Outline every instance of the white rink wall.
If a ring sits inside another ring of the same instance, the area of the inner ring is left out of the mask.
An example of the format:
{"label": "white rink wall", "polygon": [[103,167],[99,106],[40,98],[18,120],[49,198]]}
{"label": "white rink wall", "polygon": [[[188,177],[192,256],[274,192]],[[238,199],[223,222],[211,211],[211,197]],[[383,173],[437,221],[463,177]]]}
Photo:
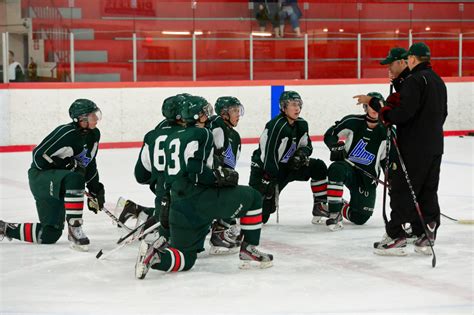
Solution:
{"label": "white rink wall", "polygon": [[[63,84],[60,89],[48,88],[20,88],[0,89],[0,146],[37,144],[57,125],[69,122],[68,109],[71,103],[78,98],[88,98],[96,102],[103,112],[103,120],[98,124],[102,134],[102,142],[130,142],[141,141],[145,133],[152,128],[162,119],[161,106],[163,100],[169,96],[184,92],[205,97],[212,105],[219,96],[229,95],[238,97],[245,107],[245,114],[237,128],[243,138],[255,138],[259,136],[271,114],[271,85],[251,85],[225,86],[221,82],[213,86],[198,86],[190,86],[189,82],[182,85],[164,86],[136,87],[110,87],[91,88],[87,86],[83,88],[65,88]],[[316,84],[287,81],[284,90],[296,90],[302,97],[304,102],[302,116],[308,121],[311,135],[322,135],[329,126],[346,114],[362,113],[362,108],[356,106],[352,96],[373,91],[381,92],[386,98],[388,94],[388,84],[378,84],[366,83],[362,80],[356,84]],[[474,82],[448,82],[448,117],[444,130],[474,130],[473,114],[474,94]]]}

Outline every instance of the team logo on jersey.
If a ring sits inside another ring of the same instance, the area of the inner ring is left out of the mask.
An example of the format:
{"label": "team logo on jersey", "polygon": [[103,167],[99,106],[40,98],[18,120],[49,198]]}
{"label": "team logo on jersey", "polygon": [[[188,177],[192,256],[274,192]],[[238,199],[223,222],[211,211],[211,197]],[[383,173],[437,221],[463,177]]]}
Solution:
{"label": "team logo on jersey", "polygon": [[230,144],[229,145],[225,151],[222,154],[224,158],[224,163],[233,169],[235,169],[236,163],[236,158],[232,150],[232,148]]}
{"label": "team logo on jersey", "polygon": [[288,163],[288,161],[293,155],[296,150],[296,144],[293,142],[288,150],[280,162],[283,163]]}
{"label": "team logo on jersey", "polygon": [[365,150],[366,145],[369,144],[362,139],[361,138],[352,151],[349,156],[350,161],[364,165],[369,165],[374,161],[375,157],[375,155]]}
{"label": "team logo on jersey", "polygon": [[82,152],[74,156],[74,158],[78,163],[81,167],[86,168],[90,162],[91,162],[92,158],[86,156],[88,151],[85,147]]}

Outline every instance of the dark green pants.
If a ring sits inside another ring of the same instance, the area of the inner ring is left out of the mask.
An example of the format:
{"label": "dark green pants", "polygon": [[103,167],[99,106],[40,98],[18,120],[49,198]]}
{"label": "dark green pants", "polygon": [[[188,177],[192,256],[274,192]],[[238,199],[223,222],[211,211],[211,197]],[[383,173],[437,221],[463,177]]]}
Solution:
{"label": "dark green pants", "polygon": [[[368,185],[364,174],[351,166],[351,165],[344,161],[333,162],[329,167],[328,172],[328,198],[329,212],[337,212],[343,210],[343,214],[346,219],[356,224],[360,225],[365,223],[372,216],[374,208],[376,196],[376,186],[371,184]],[[350,198],[349,207],[343,208],[342,194],[343,186],[346,186],[350,191]]]}
{"label": "dark green pants", "polygon": [[[304,166],[297,170],[291,170],[285,165],[281,167],[276,179],[280,193],[291,181],[308,181],[310,178],[314,181],[320,181],[327,178],[327,168],[323,160],[311,158],[308,166]],[[261,188],[262,179],[264,174],[264,170],[253,164],[251,168],[251,172],[249,181],[249,185],[259,191],[264,199],[265,192]],[[276,211],[275,204],[265,202],[263,208],[263,223],[267,222],[270,214]]]}
{"label": "dark green pants", "polygon": [[36,207],[39,219],[39,223],[24,223],[16,224],[14,228],[7,229],[7,236],[23,241],[50,244],[57,242],[61,235],[64,228],[64,223],[65,219],[81,219],[82,215],[85,183],[83,174],[66,170],[39,170],[35,168],[30,168],[28,172],[29,185],[36,203]]}
{"label": "dark green pants", "polygon": [[198,252],[203,250],[206,236],[209,232],[211,223],[215,219],[240,218],[241,229],[246,242],[255,245],[259,245],[261,224],[261,198],[259,193],[251,187],[243,186],[219,188],[200,186],[196,186],[186,179],[180,179],[173,183],[171,192],[170,227],[170,248],[161,257],[161,262],[152,266],[152,268],[167,271],[180,271],[190,269],[194,264]]}

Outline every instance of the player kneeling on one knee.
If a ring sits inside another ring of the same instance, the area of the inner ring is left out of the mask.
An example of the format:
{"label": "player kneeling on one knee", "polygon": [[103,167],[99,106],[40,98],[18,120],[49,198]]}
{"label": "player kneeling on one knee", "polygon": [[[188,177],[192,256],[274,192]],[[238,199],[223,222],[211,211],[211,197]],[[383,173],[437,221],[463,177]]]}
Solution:
{"label": "player kneeling on one knee", "polygon": [[232,169],[219,167],[212,169],[212,154],[213,144],[212,133],[203,126],[213,110],[204,98],[196,96],[189,96],[180,106],[180,122],[185,128],[168,136],[164,145],[166,162],[165,171],[165,185],[170,187],[171,203],[169,219],[170,227],[170,240],[169,244],[161,235],[150,236],[144,239],[141,243],[135,267],[135,276],[139,279],[143,279],[150,268],[168,272],[185,271],[193,267],[197,257],[197,253],[203,250],[205,238],[214,219],[231,218],[239,218],[243,236],[239,257],[245,267],[250,262],[256,262],[262,268],[270,267],[273,259],[272,255],[260,251],[255,247],[259,244],[262,218],[261,207],[261,199],[259,193],[251,187],[245,186],[238,186],[238,173]]}
{"label": "player kneeling on one knee", "polygon": [[308,134],[308,123],[300,115],[303,103],[300,95],[293,91],[284,91],[280,97],[280,114],[267,123],[259,141],[259,148],[253,152],[249,185],[255,188],[261,193],[263,201],[263,223],[267,222],[271,214],[275,212],[278,207],[278,200],[279,194],[287,184],[293,181],[307,181],[311,178],[311,188],[313,196],[313,213],[325,211],[326,195],[326,175],[327,169],[323,160],[310,158],[312,151],[312,144]]}
{"label": "player kneeling on one knee", "polygon": [[[372,215],[375,203],[377,182],[373,179],[378,178],[381,164],[386,156],[386,127],[378,121],[378,113],[364,104],[365,115],[351,115],[343,117],[327,130],[324,136],[324,141],[330,150],[330,158],[333,162],[328,169],[327,199],[328,203],[329,218],[325,223],[330,230],[336,231],[343,228],[342,219],[345,218],[355,224],[364,224]],[[344,185],[350,190],[350,203],[343,201],[343,189]],[[383,95],[372,91],[369,95],[383,102]],[[342,138],[346,139],[345,143]]]}
{"label": "player kneeling on one knee", "polygon": [[82,230],[85,186],[88,190],[88,205],[90,210],[96,213],[103,208],[105,197],[104,186],[100,183],[95,159],[100,138],[100,133],[96,126],[101,117],[101,112],[95,103],[87,99],[78,99],[72,103],[69,109],[69,114],[73,122],[61,125],[54,130],[33,150],[33,161],[28,172],[29,185],[32,193],[35,198],[38,215],[40,219],[40,223],[8,223],[0,220],[0,240],[5,237],[33,243],[50,244],[56,243],[60,237],[66,220],[68,227],[68,238],[72,248],[83,251],[88,250],[89,240]]}

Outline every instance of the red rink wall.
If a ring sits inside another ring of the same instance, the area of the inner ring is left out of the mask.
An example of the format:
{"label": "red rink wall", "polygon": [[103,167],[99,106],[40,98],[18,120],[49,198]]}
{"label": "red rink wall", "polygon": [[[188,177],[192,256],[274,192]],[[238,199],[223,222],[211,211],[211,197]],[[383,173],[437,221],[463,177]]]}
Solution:
{"label": "red rink wall", "polygon": [[[376,91],[388,96],[389,86],[386,79],[341,79],[335,80],[281,81],[222,81],[200,82],[94,83],[22,83],[0,84],[0,152],[27,151],[42,140],[57,125],[69,122],[68,107],[76,98],[88,98],[96,102],[103,112],[103,119],[98,123],[102,134],[102,148],[140,147],[144,134],[155,126],[163,118],[161,114],[161,104],[166,97],[184,92],[202,96],[213,104],[219,96],[231,95],[239,98],[245,107],[245,114],[241,119],[238,128],[244,143],[255,143],[271,115],[272,86],[283,86],[285,90],[294,90],[300,93],[304,102],[302,115],[308,122],[313,140],[319,140],[327,128],[345,115],[362,113],[362,108],[354,104],[353,95]],[[474,130],[473,114],[474,94],[474,76],[463,78],[445,78],[448,89],[448,118],[445,125],[446,135],[461,135]]]}

